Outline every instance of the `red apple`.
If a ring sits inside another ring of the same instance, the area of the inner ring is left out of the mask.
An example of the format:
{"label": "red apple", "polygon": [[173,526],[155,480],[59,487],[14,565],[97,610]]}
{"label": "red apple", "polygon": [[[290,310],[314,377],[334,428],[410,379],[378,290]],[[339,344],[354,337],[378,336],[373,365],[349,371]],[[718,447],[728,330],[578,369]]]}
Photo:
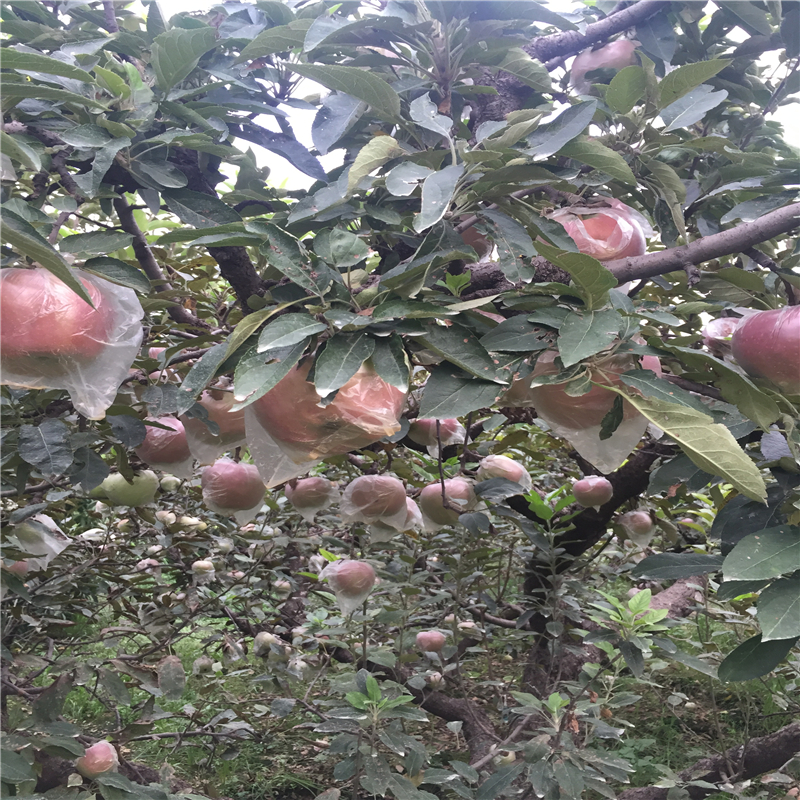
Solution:
{"label": "red apple", "polygon": [[314,460],[362,448],[401,429],[399,419],[405,400],[405,393],[382,380],[372,368],[365,365],[339,390],[333,402],[324,407],[319,406],[320,399],[313,385],[306,380],[311,368],[311,360],[294,369],[274,388],[253,404],[254,413],[258,421],[278,444],[286,445],[293,455],[304,460]]}
{"label": "red apple", "polygon": [[462,477],[444,480],[445,490],[445,498],[460,510],[445,508],[442,501],[442,489],[440,481],[430,484],[423,489],[419,497],[419,503],[423,514],[427,521],[436,526],[442,526],[456,524],[460,514],[472,509],[477,504],[477,499],[471,484]]}
{"label": "red apple", "polygon": [[[437,446],[437,419],[419,419],[411,422],[409,427],[408,436],[415,443],[428,447]],[[453,443],[464,440],[464,429],[457,419],[439,419],[439,438],[443,445]]]}
{"label": "red apple", "polygon": [[420,631],[416,637],[416,643],[419,649],[424,652],[433,652],[437,653],[441,651],[446,641],[445,635],[436,630]]}
{"label": "red apple", "polygon": [[742,319],[733,333],[731,340],[732,353],[740,367],[750,376],[768,380],[788,394],[795,395],[800,394],[800,306],[788,306],[783,308],[757,312]]}
{"label": "red apple", "polygon": [[144,442],[135,449],[137,456],[146,463],[153,465],[166,465],[179,464],[192,458],[189,449],[183,424],[180,420],[173,417],[161,417],[153,420],[169,430],[148,426]]}
{"label": "red apple", "polygon": [[203,500],[212,510],[224,512],[249,510],[261,505],[264,499],[265,487],[257,469],[254,465],[223,458],[203,470],[201,480]]}
{"label": "red apple", "polygon": [[93,283],[86,279],[80,278],[95,307],[93,308],[64,283],[44,268],[31,269],[5,269],[0,272],[0,348],[4,368],[24,373],[31,371],[52,373],[65,372],[64,360],[84,362],[94,359],[104,349],[114,323],[114,309]]}
{"label": "red apple", "polygon": [[531,483],[530,475],[522,465],[507,456],[499,455],[489,455],[480,462],[477,473],[478,480],[488,480],[492,478],[502,478],[529,487]]}
{"label": "red apple", "polygon": [[572,492],[576,500],[581,506],[588,507],[596,507],[601,506],[608,502],[613,496],[613,489],[612,485],[608,479],[604,477],[595,475],[589,475],[576,482],[573,487]]}
{"label": "red apple", "polygon": [[364,475],[356,478],[346,487],[342,500],[342,508],[345,514],[351,517],[355,516],[360,520],[369,521],[376,520],[401,514],[404,520],[407,513],[405,488],[403,483],[395,477],[386,475]]}
{"label": "red apple", "polygon": [[557,209],[548,216],[561,224],[577,246],[579,251],[602,261],[643,255],[646,251],[645,235],[652,235],[652,230],[646,219],[638,212],[614,198],[604,198],[606,205],[588,206],[574,206]]}
{"label": "red apple", "polygon": [[24,577],[28,574],[29,568],[28,560],[20,560],[9,564],[4,564],[3,566],[5,570],[19,577]]}
{"label": "red apple", "polygon": [[116,749],[110,742],[102,740],[86,749],[85,754],[76,760],[75,765],[78,772],[85,778],[93,779],[105,773],[118,771],[119,761]]}
{"label": "red apple", "polygon": [[473,248],[478,256],[478,259],[481,260],[491,253],[493,247],[493,243],[487,239],[487,237],[481,233],[473,226],[460,233],[461,237],[465,244]]}
{"label": "red apple", "polygon": [[570,69],[570,83],[583,93],[590,89],[591,83],[583,78],[587,73],[596,69],[608,68],[618,70],[636,63],[635,50],[638,43],[630,40],[623,39],[609,43],[595,50],[590,49],[582,51],[574,60]]}
{"label": "red apple", "polygon": [[649,543],[654,533],[655,527],[651,514],[645,511],[637,510],[624,513],[618,520],[619,524],[624,528],[628,538],[641,548],[645,548]]}

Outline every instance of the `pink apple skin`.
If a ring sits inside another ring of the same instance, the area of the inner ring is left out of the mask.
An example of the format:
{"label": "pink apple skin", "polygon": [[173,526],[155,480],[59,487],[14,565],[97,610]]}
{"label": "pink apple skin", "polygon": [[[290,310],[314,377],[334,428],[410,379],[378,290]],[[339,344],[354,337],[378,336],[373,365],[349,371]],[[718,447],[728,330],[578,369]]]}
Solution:
{"label": "pink apple skin", "polygon": [[581,52],[573,61],[570,71],[570,83],[582,92],[588,91],[591,84],[583,78],[589,71],[605,68],[609,68],[618,70],[636,63],[635,53],[637,42],[622,39],[612,42],[596,50],[589,49]]}
{"label": "pink apple skin", "polygon": [[77,770],[83,777],[91,779],[108,772],[117,771],[119,761],[116,749],[110,742],[102,740],[86,749],[85,755],[78,758],[75,763]]}
{"label": "pink apple skin", "polygon": [[601,506],[608,502],[613,496],[613,487],[606,477],[590,475],[576,482],[573,487],[573,494],[576,500],[581,506],[588,507]]}
{"label": "pink apple skin", "polygon": [[433,630],[419,632],[416,637],[416,643],[419,649],[424,652],[440,652],[444,646],[446,639],[445,635],[439,631]]}
{"label": "pink apple skin", "polygon": [[731,346],[733,356],[741,368],[751,377],[767,379],[788,394],[800,394],[800,306],[788,306],[783,308],[757,312],[742,319],[732,335]]}
{"label": "pink apple skin", "polygon": [[650,514],[644,511],[632,511],[624,514],[620,517],[619,522],[632,533],[638,535],[646,535],[651,532],[654,526],[652,518]]}
{"label": "pink apple skin", "polygon": [[391,476],[364,475],[356,478],[350,483],[344,493],[343,502],[350,503],[367,519],[392,516],[406,510],[406,494],[404,484],[399,480]]}
{"label": "pink apple skin", "polygon": [[345,598],[355,598],[369,591],[374,585],[376,578],[374,570],[369,563],[355,560],[348,560],[343,562],[329,575],[329,582],[332,587]]}
{"label": "pink apple skin", "polygon": [[487,480],[493,478],[503,478],[513,482],[523,484],[529,476],[523,465],[506,456],[498,455],[490,455],[483,459],[480,463],[477,474],[480,480]]}
{"label": "pink apple skin", "polygon": [[157,419],[151,420],[172,430],[169,430],[148,426],[145,441],[135,449],[137,456],[147,464],[174,464],[183,462],[191,458],[184,427],[181,421],[173,417],[162,417]]}

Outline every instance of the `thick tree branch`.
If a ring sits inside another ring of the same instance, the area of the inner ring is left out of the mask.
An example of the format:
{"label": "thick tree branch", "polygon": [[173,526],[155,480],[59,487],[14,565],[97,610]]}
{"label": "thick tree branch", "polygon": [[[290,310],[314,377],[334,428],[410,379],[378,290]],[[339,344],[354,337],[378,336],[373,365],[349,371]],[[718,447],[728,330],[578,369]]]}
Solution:
{"label": "thick tree branch", "polygon": [[[795,722],[772,734],[750,740],[746,745],[732,748],[725,753],[711,758],[702,759],[679,774],[680,779],[686,782],[695,780],[714,784],[728,781],[735,782],[748,780],[770,771],[778,770],[788,761],[800,751],[800,722]],[[669,788],[645,787],[626,790],[618,796],[618,800],[666,800]],[[687,790],[691,800],[701,800],[716,791],[705,787],[687,786]],[[734,775],[727,775],[729,763],[738,766],[738,773]]]}
{"label": "thick tree branch", "polygon": [[686,245],[640,256],[606,262],[605,266],[616,276],[620,283],[647,278],[684,269],[687,264],[697,265],[716,258],[742,252],[758,244],[790,231],[800,226],[800,203],[794,203],[764,215],[755,221],[741,224],[733,228],[697,240]]}
{"label": "thick tree branch", "polygon": [[531,56],[543,62],[575,54],[615,35],[636,26],[670,4],[666,0],[640,0],[632,5],[616,12],[601,20],[587,25],[583,33],[576,31],[568,31],[538,38],[525,48]]}
{"label": "thick tree branch", "polygon": [[[122,229],[127,233],[133,236],[132,246],[136,257],[146,275],[155,284],[156,291],[169,291],[172,287],[166,279],[151,250],[143,233],[136,222],[132,208],[124,197],[120,196],[113,200],[113,204],[119,218]],[[176,323],[190,325],[194,327],[209,327],[180,305],[170,305],[167,310],[169,315]]]}

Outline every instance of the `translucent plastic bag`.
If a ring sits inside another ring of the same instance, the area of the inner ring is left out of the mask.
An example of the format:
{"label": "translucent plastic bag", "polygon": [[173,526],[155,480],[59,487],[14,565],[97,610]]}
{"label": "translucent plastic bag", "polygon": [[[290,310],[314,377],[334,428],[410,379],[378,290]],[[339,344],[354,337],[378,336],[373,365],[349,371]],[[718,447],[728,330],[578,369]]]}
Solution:
{"label": "translucent plastic bag", "polygon": [[340,497],[336,484],[323,477],[309,477],[297,481],[293,481],[285,486],[284,491],[287,499],[307,523],[312,523],[317,512],[328,508],[335,503],[339,503]]}
{"label": "translucent plastic bag", "polygon": [[0,270],[0,365],[2,369],[2,383],[21,388],[67,390],[77,411],[90,419],[103,419],[107,408],[111,405],[139,350],[143,335],[141,322],[143,310],[133,290],[118,286],[81,270],[72,270],[85,287],[94,304],[94,309],[54,275],[43,268],[29,269],[12,268]]}
{"label": "translucent plastic bag", "polygon": [[366,600],[373,588],[376,580],[374,569],[367,562],[347,559],[342,559],[329,563],[319,574],[320,579],[328,578],[328,583],[334,594],[342,614],[348,615],[357,609]]}
{"label": "translucent plastic bag", "polygon": [[185,479],[193,477],[194,473],[193,457],[190,452],[184,427],[182,422],[174,417],[165,416],[158,418],[150,418],[145,422],[155,422],[164,428],[147,425],[146,439],[135,450],[137,456],[151,467]]}
{"label": "translucent plastic bag", "polygon": [[388,475],[364,475],[356,478],[348,484],[344,492],[340,506],[342,516],[346,522],[354,522],[383,523],[399,531],[404,525],[408,515],[407,499],[404,485],[399,479]]}
{"label": "translucent plastic bag", "polygon": [[373,369],[365,364],[338,392],[334,400],[323,407],[313,385],[306,380],[312,364],[308,360],[304,365],[295,368],[275,387],[246,409],[245,420],[248,446],[268,489],[302,474],[324,458],[362,448],[400,430],[399,419],[405,403],[406,393],[382,380]]}
{"label": "translucent plastic bag", "polygon": [[559,222],[576,244],[580,252],[591,256],[601,261],[643,255],[646,251],[645,237],[651,237],[654,231],[644,216],[632,208],[613,198],[605,198],[606,205],[584,206],[574,206],[557,209],[549,214],[550,218]]}
{"label": "translucent plastic bag", "polygon": [[212,389],[202,393],[198,402],[208,413],[209,422],[213,423],[218,427],[215,434],[203,420],[186,416],[181,417],[186,433],[188,445],[191,453],[200,464],[211,464],[222,454],[246,445],[245,426],[245,410],[230,411],[236,401],[232,392]]}
{"label": "translucent plastic bag", "polygon": [[223,457],[203,470],[201,480],[203,500],[206,506],[213,511],[234,517],[238,524],[243,524],[254,518],[264,503],[265,487],[255,466]]}
{"label": "translucent plastic bag", "polygon": [[[594,386],[586,394],[574,397],[567,395],[562,384],[529,385],[539,377],[552,375],[558,372],[554,362],[558,354],[554,351],[547,351],[539,357],[532,375],[527,378],[528,388],[524,392],[518,387],[512,387],[515,405],[532,407],[557,435],[567,439],[582,456],[605,473],[611,472],[620,466],[636,446],[647,429],[648,421],[628,402],[623,399],[623,420],[609,439],[600,440],[601,421],[611,409],[617,394],[600,386]],[[621,386],[619,375],[637,366],[636,359],[625,354],[597,360],[591,369],[592,381]],[[653,369],[657,367],[658,360],[646,356],[642,366]]]}
{"label": "translucent plastic bag", "polygon": [[375,522],[369,526],[370,540],[373,544],[385,543],[391,540],[400,532],[408,532],[421,531],[424,526],[424,522],[422,513],[414,500],[410,498],[406,498],[406,516],[399,527],[394,527],[381,521]]}

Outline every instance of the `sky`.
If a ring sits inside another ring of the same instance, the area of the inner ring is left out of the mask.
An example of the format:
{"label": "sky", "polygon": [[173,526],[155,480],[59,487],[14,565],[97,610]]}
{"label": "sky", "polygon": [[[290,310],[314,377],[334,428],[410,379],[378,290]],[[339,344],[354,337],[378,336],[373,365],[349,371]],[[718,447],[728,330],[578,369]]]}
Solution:
{"label": "sky", "polygon": [[[239,140],[237,146],[245,150],[251,147],[260,166],[270,168],[270,185],[294,190],[307,189],[314,183],[314,179],[297,170],[283,158],[249,142]],[[308,148],[312,149],[311,127],[316,111],[286,108],[292,128],[298,140]],[[800,108],[795,104],[778,109],[770,118],[779,121],[784,125],[787,141],[796,146],[800,146]],[[211,0],[160,0],[160,6],[165,15],[171,15],[186,11],[199,11],[207,9],[216,4]],[[318,158],[326,171],[341,165],[345,151],[338,150]],[[326,92],[325,88],[304,79],[298,86],[297,98]],[[272,117],[262,116],[255,120],[264,127],[276,131],[280,130]],[[749,35],[742,29],[736,28],[728,36],[735,41],[746,41]],[[764,61],[777,69],[778,65],[777,53],[767,53]],[[564,10],[565,0],[550,4],[556,10]],[[144,10],[136,2],[132,8],[144,16]],[[714,11],[714,4],[710,1],[706,7],[706,14]]]}

